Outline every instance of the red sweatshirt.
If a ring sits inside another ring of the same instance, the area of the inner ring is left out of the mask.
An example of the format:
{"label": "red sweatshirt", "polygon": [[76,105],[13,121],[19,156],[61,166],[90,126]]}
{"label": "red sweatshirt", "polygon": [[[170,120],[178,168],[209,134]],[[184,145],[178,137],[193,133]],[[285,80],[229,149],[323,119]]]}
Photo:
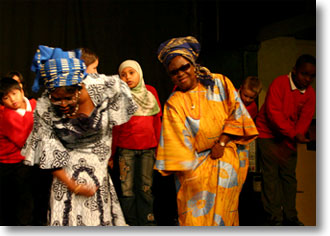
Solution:
{"label": "red sweatshirt", "polygon": [[302,93],[297,89],[292,90],[289,77],[287,74],[276,78],[269,87],[264,103],[257,116],[256,123],[259,133],[259,138],[268,138],[283,137],[290,148],[294,150],[296,149],[296,143],[294,139],[297,134],[305,135],[314,116],[316,103],[316,97],[314,89],[310,86]]}
{"label": "red sweatshirt", "polygon": [[113,127],[113,134],[112,155],[113,155],[117,147],[129,149],[135,149],[140,150],[153,148],[157,147],[159,140],[160,136],[161,124],[161,117],[162,115],[161,106],[156,89],[150,85],[146,85],[147,90],[151,92],[155,97],[158,103],[160,109],[159,113],[153,116],[132,116],[128,122],[121,125]]}
{"label": "red sweatshirt", "polygon": [[16,163],[20,162],[25,159],[20,153],[22,148],[26,141],[33,127],[33,112],[36,106],[36,100],[32,99],[28,102],[30,102],[31,110],[26,110],[24,115],[20,114],[17,110],[10,109],[5,107],[0,116],[0,163]]}
{"label": "red sweatshirt", "polygon": [[256,101],[254,101],[249,104],[250,105],[245,106],[249,113],[252,119],[255,120],[256,117],[258,113],[258,108],[256,103],[254,102]]}

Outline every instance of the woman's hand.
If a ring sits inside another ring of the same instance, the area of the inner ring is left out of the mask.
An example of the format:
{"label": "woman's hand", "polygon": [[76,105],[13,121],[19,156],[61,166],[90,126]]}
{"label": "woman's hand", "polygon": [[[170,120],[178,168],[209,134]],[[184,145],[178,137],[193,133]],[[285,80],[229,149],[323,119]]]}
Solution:
{"label": "woman's hand", "polygon": [[225,148],[228,142],[232,139],[231,135],[223,133],[220,136],[219,140],[216,141],[211,150],[211,158],[214,159],[218,159],[222,157],[224,153]]}
{"label": "woman's hand", "polygon": [[214,159],[218,159],[222,157],[224,153],[225,146],[221,146],[220,142],[216,142],[213,146],[211,150],[211,158]]}
{"label": "woman's hand", "polygon": [[111,157],[108,162],[108,165],[110,168],[112,170],[114,166],[114,161],[112,157]]}
{"label": "woman's hand", "polygon": [[78,184],[76,182],[73,178],[68,177],[66,173],[63,169],[57,169],[52,172],[54,176],[58,178],[60,180],[66,185],[68,189],[76,194],[79,194],[84,196],[89,197],[94,195],[98,188],[94,185]]}
{"label": "woman's hand", "polygon": [[96,192],[98,188],[99,187],[82,184],[79,184],[77,185],[76,186],[73,191],[76,195],[82,195],[88,197],[89,197],[93,196]]}
{"label": "woman's hand", "polygon": [[295,137],[295,140],[299,143],[306,143],[311,141],[305,137],[305,136],[301,134],[297,134]]}

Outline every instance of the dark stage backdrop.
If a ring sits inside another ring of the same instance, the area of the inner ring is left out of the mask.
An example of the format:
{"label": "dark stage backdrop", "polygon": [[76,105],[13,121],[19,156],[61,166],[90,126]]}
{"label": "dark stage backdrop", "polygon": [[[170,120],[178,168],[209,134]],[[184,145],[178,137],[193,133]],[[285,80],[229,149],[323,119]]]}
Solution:
{"label": "dark stage backdrop", "polygon": [[[157,49],[160,43],[173,37],[193,35],[200,41],[202,48],[200,63],[208,68],[213,72],[222,73],[229,77],[237,88],[246,75],[257,75],[257,56],[258,44],[257,35],[263,26],[300,14],[310,13],[315,14],[315,0],[210,0],[157,0],[153,1],[139,0],[0,0],[0,74],[4,74],[11,70],[17,70],[21,72],[27,81],[27,89],[31,88],[34,78],[34,73],[30,71],[31,62],[38,45],[45,45],[69,50],[80,47],[87,47],[96,52],[100,58],[99,72],[108,75],[117,73],[118,66],[123,60],[133,59],[139,62],[143,70],[145,82],[157,88],[162,105],[166,101],[172,89],[172,84],[163,67],[157,60]],[[29,90],[30,96],[38,96]]]}
{"label": "dark stage backdrop", "polygon": [[145,83],[155,86],[163,103],[171,91],[172,85],[160,63],[157,59],[157,49],[160,43],[172,37],[191,35],[198,37],[196,26],[196,16],[193,10],[195,6],[187,1],[159,1],[155,2],[141,1],[136,1],[68,0],[64,1],[60,0],[53,1],[49,0],[6,0],[0,2],[0,54],[1,58],[0,69],[1,75],[13,69],[20,71],[26,79],[28,89],[33,85],[34,73],[30,71],[31,62],[38,45],[44,45],[61,48],[68,50],[80,47],[87,47],[95,51],[100,56],[99,73],[111,75],[117,73],[118,66],[123,60],[133,59],[139,62],[143,70]]}

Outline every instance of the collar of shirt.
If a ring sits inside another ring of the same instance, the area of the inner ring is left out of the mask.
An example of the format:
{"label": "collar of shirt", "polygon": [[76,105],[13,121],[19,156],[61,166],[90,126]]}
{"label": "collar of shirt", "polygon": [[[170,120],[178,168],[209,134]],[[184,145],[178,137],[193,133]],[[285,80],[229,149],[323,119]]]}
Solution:
{"label": "collar of shirt", "polygon": [[26,103],[26,109],[22,109],[20,108],[15,111],[22,116],[24,116],[26,112],[26,111],[31,112],[32,110],[31,104],[30,104],[29,100],[25,97],[24,96],[24,100]]}
{"label": "collar of shirt", "polygon": [[293,81],[292,77],[292,73],[290,72],[288,76],[289,76],[290,83],[291,87],[291,91],[292,90],[298,89],[300,92],[300,93],[304,94],[306,90],[306,89],[301,90],[296,87]]}

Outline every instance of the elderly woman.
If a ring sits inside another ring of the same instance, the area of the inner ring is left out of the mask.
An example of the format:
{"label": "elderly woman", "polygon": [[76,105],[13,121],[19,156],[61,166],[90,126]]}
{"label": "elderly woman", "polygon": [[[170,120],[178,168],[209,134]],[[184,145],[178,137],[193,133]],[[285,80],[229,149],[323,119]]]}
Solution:
{"label": "elderly woman", "polygon": [[49,225],[70,226],[84,225],[88,226],[109,225],[126,225],[115,190],[107,170],[108,160],[111,154],[112,127],[127,122],[137,109],[136,105],[131,96],[130,90],[125,83],[120,80],[119,76],[91,75],[84,75],[85,65],[80,59],[80,51],[63,52],[61,49],[39,46],[33,62],[32,69],[37,75],[33,88],[36,92],[39,88],[39,84],[44,84],[46,90],[38,101],[34,116],[34,128],[27,141],[22,153],[26,158],[25,164],[32,165],[38,164],[43,169],[51,169],[54,177],[51,188]]}
{"label": "elderly woman", "polygon": [[176,174],[177,198],[179,221],[180,225],[189,226],[214,226],[218,225],[233,226],[238,226],[238,203],[239,195],[247,174],[248,162],[247,155],[237,149],[237,144],[247,144],[257,137],[258,133],[254,123],[238,96],[234,87],[230,80],[223,75],[210,73],[208,69],[195,63],[199,53],[201,44],[192,36],[181,38],[174,38],[161,44],[158,50],[158,58],[165,67],[176,88],[165,104],[161,136],[158,148],[155,168],[163,175],[168,175],[172,173]]}

